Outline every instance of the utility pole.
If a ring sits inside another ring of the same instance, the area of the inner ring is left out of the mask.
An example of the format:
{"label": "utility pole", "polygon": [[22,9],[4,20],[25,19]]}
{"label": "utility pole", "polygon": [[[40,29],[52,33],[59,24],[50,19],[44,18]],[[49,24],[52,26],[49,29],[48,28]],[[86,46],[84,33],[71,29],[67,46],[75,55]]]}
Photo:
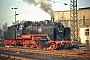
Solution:
{"label": "utility pole", "polygon": [[15,10],[15,23],[13,24],[16,24],[16,15],[19,15],[17,14],[16,13],[16,9],[19,9],[17,8],[11,8]]}
{"label": "utility pole", "polygon": [[[17,8],[11,8],[15,10],[15,21],[14,26],[16,23],[16,15],[19,15],[17,14],[16,13],[16,9],[19,9]],[[17,25],[15,28],[15,38],[16,40],[17,32]]]}
{"label": "utility pole", "polygon": [[77,40],[78,38],[78,25],[77,12],[77,0],[70,0],[70,27],[71,31],[70,36],[71,36],[71,40]]}

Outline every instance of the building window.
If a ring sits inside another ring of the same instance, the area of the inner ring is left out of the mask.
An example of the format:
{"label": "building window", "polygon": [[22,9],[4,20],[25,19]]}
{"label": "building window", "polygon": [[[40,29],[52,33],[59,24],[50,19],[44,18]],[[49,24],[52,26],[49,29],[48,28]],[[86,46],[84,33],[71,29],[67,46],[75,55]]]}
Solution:
{"label": "building window", "polygon": [[83,20],[85,20],[85,15],[83,15]]}
{"label": "building window", "polygon": [[83,25],[84,27],[86,23],[85,19],[85,15],[83,15]]}
{"label": "building window", "polygon": [[89,36],[89,29],[85,29],[85,36]]}

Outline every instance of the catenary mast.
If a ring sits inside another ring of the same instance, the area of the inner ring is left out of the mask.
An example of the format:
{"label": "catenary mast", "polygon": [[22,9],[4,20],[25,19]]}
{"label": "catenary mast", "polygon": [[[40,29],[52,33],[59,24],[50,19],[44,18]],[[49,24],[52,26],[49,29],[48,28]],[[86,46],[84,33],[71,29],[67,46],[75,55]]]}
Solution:
{"label": "catenary mast", "polygon": [[77,40],[78,36],[78,25],[77,12],[77,0],[70,0],[70,27],[71,31],[70,36],[71,36],[71,40]]}

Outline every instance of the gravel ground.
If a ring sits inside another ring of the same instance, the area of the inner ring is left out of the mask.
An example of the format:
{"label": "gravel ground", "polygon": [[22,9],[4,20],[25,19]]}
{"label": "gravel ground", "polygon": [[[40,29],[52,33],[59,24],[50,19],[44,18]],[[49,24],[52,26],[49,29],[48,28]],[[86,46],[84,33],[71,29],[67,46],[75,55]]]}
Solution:
{"label": "gravel ground", "polygon": [[[1,50],[3,51],[0,50],[0,54],[5,54],[11,56],[16,56],[28,58],[35,60],[90,60],[90,59],[85,59],[72,57],[68,57],[60,56],[48,55],[41,54],[31,53],[19,52],[15,52],[5,51]],[[1,60],[6,60],[6,58],[2,57],[0,57]],[[8,59],[7,58],[7,60],[8,60]],[[9,58],[9,60],[10,60],[10,59]],[[12,59],[11,58],[11,60],[12,60]]]}

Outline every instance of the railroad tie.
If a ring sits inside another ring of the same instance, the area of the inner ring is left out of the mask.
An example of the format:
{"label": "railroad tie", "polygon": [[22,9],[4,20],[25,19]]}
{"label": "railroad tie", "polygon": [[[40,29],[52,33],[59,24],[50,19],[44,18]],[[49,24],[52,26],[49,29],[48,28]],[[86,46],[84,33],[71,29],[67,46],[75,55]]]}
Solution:
{"label": "railroad tie", "polygon": [[15,56],[10,56],[10,58],[15,59]]}

